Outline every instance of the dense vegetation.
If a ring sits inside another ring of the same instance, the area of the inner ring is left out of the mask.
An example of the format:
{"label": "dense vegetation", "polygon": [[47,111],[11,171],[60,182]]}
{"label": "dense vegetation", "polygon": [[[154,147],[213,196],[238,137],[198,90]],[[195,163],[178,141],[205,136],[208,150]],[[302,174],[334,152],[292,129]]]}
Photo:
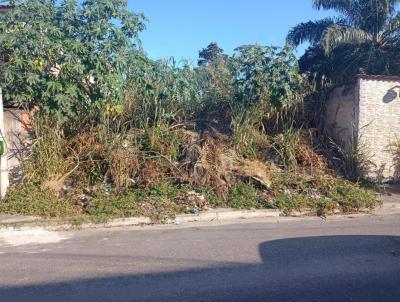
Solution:
{"label": "dense vegetation", "polygon": [[304,97],[312,91],[313,86],[307,74],[300,73],[298,63],[291,46],[277,47],[254,45],[240,45],[230,57],[214,42],[200,52],[198,66],[172,61],[153,61],[146,56],[136,37],[145,26],[144,16],[128,12],[124,0],[66,1],[27,0],[0,18],[1,53],[6,64],[1,67],[0,82],[8,103],[31,110],[34,123],[35,137],[31,153],[25,164],[25,177],[21,184],[11,189],[6,199],[0,203],[0,212],[40,215],[46,217],[90,215],[97,219],[145,215],[161,220],[178,212],[193,212],[211,207],[264,208],[281,208],[288,214],[295,210],[321,215],[338,212],[351,212],[376,205],[376,195],[354,183],[336,178],[325,157],[314,149],[316,145],[315,136],[307,127],[306,113],[302,110]]}
{"label": "dense vegetation", "polygon": [[398,58],[400,47],[400,14],[398,10],[398,0],[381,0],[377,1],[365,0],[313,0],[314,7],[318,9],[333,10],[337,12],[337,17],[302,23],[292,29],[287,38],[288,42],[296,46],[304,42],[309,42],[311,45],[300,61],[301,70],[311,72],[321,86],[346,82],[352,80],[356,74],[400,74],[400,64]]}

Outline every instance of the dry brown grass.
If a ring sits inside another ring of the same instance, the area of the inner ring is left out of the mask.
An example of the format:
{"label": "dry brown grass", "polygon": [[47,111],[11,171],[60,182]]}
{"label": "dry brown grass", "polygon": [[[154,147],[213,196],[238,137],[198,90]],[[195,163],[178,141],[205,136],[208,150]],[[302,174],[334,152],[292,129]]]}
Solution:
{"label": "dry brown grass", "polygon": [[250,178],[256,181],[266,188],[270,187],[272,175],[278,169],[270,162],[266,163],[258,160],[252,160],[246,159],[236,153],[236,152],[229,144],[225,135],[220,134],[215,130],[200,134],[194,133],[186,135],[189,139],[186,145],[185,152],[185,158],[180,166],[181,169],[185,171],[187,181],[191,186],[204,188],[212,191],[222,198],[228,199],[229,189],[235,184],[238,179],[246,178]]}

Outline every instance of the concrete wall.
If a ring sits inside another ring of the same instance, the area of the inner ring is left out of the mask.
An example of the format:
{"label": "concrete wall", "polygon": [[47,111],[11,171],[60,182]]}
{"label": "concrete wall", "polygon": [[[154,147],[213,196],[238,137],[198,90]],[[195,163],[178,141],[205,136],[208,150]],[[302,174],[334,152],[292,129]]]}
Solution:
{"label": "concrete wall", "polygon": [[331,92],[327,101],[326,106],[324,125],[325,130],[328,134],[332,138],[342,145],[348,144],[353,139],[353,131],[357,130],[358,120],[358,89],[357,85],[350,85],[336,88]]}
{"label": "concrete wall", "polygon": [[22,163],[23,159],[29,152],[31,144],[31,139],[32,135],[31,128],[29,121],[29,116],[27,112],[16,109],[5,109],[4,112],[5,139],[7,148],[7,157],[8,163],[10,184],[16,184],[22,181],[23,171]]}
{"label": "concrete wall", "polygon": [[365,146],[366,152],[370,157],[375,166],[374,171],[375,176],[386,178],[392,178],[396,173],[394,163],[393,149],[390,145],[400,137],[400,78],[390,77],[364,77],[358,79],[359,91],[359,123],[360,143]]}
{"label": "concrete wall", "polygon": [[366,154],[372,163],[370,176],[379,179],[390,179],[400,176],[400,171],[395,170],[394,149],[393,144],[396,140],[400,140],[400,77],[378,76],[360,76],[355,84],[334,89],[327,100],[324,126],[327,133],[343,146],[351,141],[352,137],[358,139],[358,143],[364,150]]}

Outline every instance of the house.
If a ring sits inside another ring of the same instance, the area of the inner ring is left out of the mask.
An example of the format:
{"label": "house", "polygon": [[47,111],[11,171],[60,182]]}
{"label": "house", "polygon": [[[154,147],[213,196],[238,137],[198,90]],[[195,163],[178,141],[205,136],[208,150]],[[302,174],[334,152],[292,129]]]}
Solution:
{"label": "house", "polygon": [[399,167],[396,165],[400,159],[396,160],[394,143],[400,140],[400,76],[383,76],[359,75],[354,83],[336,88],[331,92],[327,100],[325,112],[324,127],[327,133],[335,140],[344,147],[348,147],[352,144],[357,144],[369,158],[371,162],[370,176],[376,179],[389,180],[397,178],[400,174]]}

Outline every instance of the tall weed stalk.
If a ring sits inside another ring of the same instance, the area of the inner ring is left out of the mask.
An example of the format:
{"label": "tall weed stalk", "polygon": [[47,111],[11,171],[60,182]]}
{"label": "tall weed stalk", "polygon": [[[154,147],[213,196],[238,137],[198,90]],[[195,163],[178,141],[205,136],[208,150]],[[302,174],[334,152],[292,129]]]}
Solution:
{"label": "tall weed stalk", "polygon": [[288,127],[287,123],[283,128],[282,133],[275,136],[273,142],[272,147],[278,157],[279,162],[281,163],[284,168],[291,170],[296,168],[297,164],[296,154],[299,150],[299,136],[300,130],[294,128],[293,123],[291,123]]}
{"label": "tall weed stalk", "polygon": [[347,141],[343,141],[339,143],[335,142],[331,137],[330,140],[330,144],[334,151],[336,152],[340,170],[343,172],[345,177],[350,180],[358,182],[359,181],[368,178],[368,175],[373,165],[372,161],[370,160],[371,156],[368,152],[367,146],[363,141],[361,135],[358,134],[354,126],[350,137]]}

